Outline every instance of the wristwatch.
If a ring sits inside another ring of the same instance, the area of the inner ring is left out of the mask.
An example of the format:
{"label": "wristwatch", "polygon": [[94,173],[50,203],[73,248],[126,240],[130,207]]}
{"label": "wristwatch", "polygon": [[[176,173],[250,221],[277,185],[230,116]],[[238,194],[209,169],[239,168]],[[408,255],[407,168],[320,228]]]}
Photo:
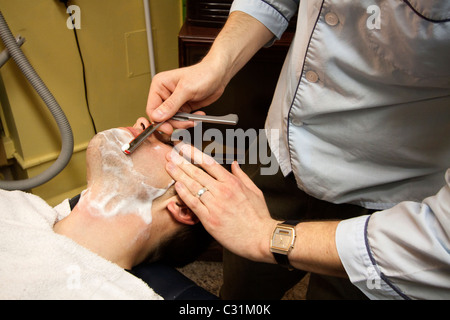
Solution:
{"label": "wristwatch", "polygon": [[298,221],[291,221],[289,220],[278,224],[275,228],[273,232],[270,244],[270,251],[272,252],[277,263],[291,270],[293,269],[290,263],[288,258],[288,254],[294,246],[296,236],[295,227],[298,223]]}

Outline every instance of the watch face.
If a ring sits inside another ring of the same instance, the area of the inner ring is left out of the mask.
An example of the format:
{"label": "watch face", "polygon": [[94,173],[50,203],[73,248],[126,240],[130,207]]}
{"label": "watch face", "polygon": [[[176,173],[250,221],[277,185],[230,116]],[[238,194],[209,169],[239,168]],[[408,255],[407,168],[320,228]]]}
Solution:
{"label": "watch face", "polygon": [[277,227],[273,235],[272,242],[272,248],[284,250],[288,251],[291,246],[293,241],[293,233],[292,229],[289,228]]}

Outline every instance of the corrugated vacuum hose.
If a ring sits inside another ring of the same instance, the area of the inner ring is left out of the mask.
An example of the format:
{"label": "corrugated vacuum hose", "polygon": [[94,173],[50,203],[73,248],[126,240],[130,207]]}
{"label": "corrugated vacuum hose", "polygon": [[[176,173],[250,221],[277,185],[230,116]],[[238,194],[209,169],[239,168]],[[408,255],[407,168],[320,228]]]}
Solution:
{"label": "corrugated vacuum hose", "polygon": [[10,181],[0,180],[0,188],[8,190],[27,190],[43,184],[50,180],[62,171],[66,167],[72,156],[74,144],[72,130],[66,116],[53,96],[22,52],[10,30],[1,12],[0,13],[0,36],[11,56],[27,79],[45,103],[52,114],[58,126],[61,135],[62,145],[60,154],[56,160],[47,170],[36,176],[28,179]]}

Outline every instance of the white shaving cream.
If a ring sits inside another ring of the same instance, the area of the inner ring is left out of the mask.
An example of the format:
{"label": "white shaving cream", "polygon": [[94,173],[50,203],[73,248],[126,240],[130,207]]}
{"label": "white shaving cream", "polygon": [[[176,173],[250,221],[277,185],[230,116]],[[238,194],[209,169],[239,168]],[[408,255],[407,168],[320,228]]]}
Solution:
{"label": "white shaving cream", "polygon": [[157,188],[151,185],[157,184],[157,181],[152,181],[152,172],[139,172],[133,161],[133,156],[128,156],[123,153],[121,149],[122,145],[131,141],[134,137],[127,131],[120,129],[112,129],[99,133],[94,139],[101,139],[97,144],[99,158],[98,161],[101,161],[101,177],[95,177],[102,180],[100,188],[96,188],[96,183],[82,193],[81,199],[86,201],[96,213],[108,217],[113,217],[120,214],[128,214],[133,213],[139,215],[147,224],[151,224],[152,218],[151,210],[153,200],[164,194],[174,182],[173,179],[166,188]]}

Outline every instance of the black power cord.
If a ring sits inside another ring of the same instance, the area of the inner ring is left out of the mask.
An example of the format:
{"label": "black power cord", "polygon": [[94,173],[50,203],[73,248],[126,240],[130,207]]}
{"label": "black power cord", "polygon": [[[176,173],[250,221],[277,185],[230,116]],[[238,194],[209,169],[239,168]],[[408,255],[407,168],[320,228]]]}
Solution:
{"label": "black power cord", "polygon": [[[72,19],[72,22],[74,34],[77,46],[78,51],[80,58],[82,66],[83,81],[84,87],[85,99],[87,107],[88,114],[89,114],[94,131],[95,134],[97,134],[97,131],[94,119],[91,112],[88,98],[88,94],[86,78],[86,71],[83,57],[78,38],[75,25],[74,23],[74,19]],[[69,0],[58,0],[63,3],[65,4],[66,10],[68,9],[69,5],[68,6]],[[70,17],[72,17],[72,13],[68,12]]]}

